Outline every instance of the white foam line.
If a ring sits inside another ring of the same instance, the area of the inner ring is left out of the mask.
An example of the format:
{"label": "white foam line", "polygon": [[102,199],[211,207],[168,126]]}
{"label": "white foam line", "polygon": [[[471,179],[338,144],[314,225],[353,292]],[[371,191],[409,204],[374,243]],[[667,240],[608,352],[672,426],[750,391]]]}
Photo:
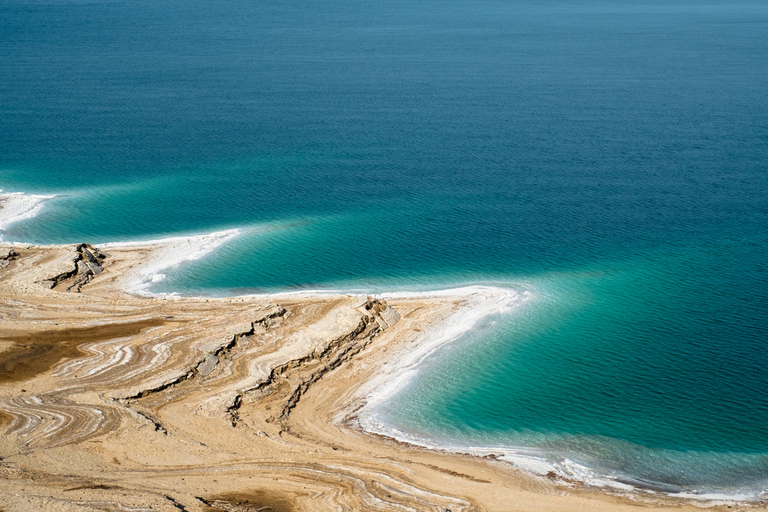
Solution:
{"label": "white foam line", "polygon": [[429,297],[454,298],[463,302],[458,310],[440,323],[440,325],[426,332],[414,342],[415,348],[401,352],[368,381],[360,391],[361,400],[356,402],[336,417],[337,422],[355,410],[356,421],[364,431],[385,436],[430,449],[483,456],[503,454],[501,458],[530,473],[544,475],[555,469],[550,462],[534,454],[519,453],[508,448],[490,447],[452,446],[438,443],[403,432],[386,423],[377,409],[410,383],[417,374],[425,359],[441,347],[456,340],[476,327],[479,322],[492,315],[510,312],[533,298],[530,291],[518,292],[508,288],[477,285],[444,290],[403,293],[386,293],[377,295],[386,299]]}
{"label": "white foam line", "polygon": [[34,217],[38,214],[43,207],[44,202],[54,197],[53,195],[35,195],[19,193],[12,193],[4,192],[0,188],[0,241],[3,233],[11,224]]}
{"label": "white foam line", "polygon": [[519,292],[506,288],[486,286],[468,286],[459,288],[426,292],[400,293],[386,293],[377,295],[385,299],[424,297],[438,297],[455,298],[462,301],[462,306],[439,325],[427,332],[418,339],[413,350],[403,352],[392,361],[367,384],[371,391],[365,392],[365,405],[359,414],[361,422],[371,419],[376,406],[386,401],[410,382],[416,374],[423,361],[440,347],[457,339],[471,330],[482,320],[488,316],[509,312],[531,298],[530,291]]}
{"label": "white foam line", "polygon": [[[362,429],[369,433],[383,435],[400,441],[434,450],[468,454],[483,457],[491,455],[529,474],[544,476],[552,472],[569,480],[577,480],[589,486],[603,488],[622,493],[643,491],[654,493],[619,481],[610,476],[598,474],[589,468],[564,457],[557,461],[549,460],[534,449],[524,447],[502,446],[476,446],[446,443],[404,432],[388,424],[377,409],[411,382],[426,359],[443,345],[453,342],[476,327],[481,320],[492,315],[510,312],[533,298],[531,291],[517,292],[511,289],[489,286],[468,286],[446,290],[375,294],[382,298],[388,299],[426,297],[441,297],[462,299],[463,303],[459,310],[433,329],[423,334],[417,341],[414,349],[405,351],[388,362],[359,392],[362,398],[337,415],[336,420],[340,421],[354,410],[355,420]],[[670,496],[698,500],[706,506],[754,500],[757,496],[744,494],[691,493],[668,493]]]}
{"label": "white foam line", "polygon": [[682,493],[672,494],[672,496],[692,500],[710,502],[706,505],[711,506],[725,505],[737,502],[752,501],[756,499],[755,495],[744,494],[740,493],[729,494],[723,493],[705,493],[699,494],[691,492],[684,492]]}
{"label": "white foam line", "polygon": [[757,501],[766,496],[764,491],[750,494],[738,492],[732,493],[703,492],[689,491],[677,492],[657,491],[631,485],[618,480],[612,476],[600,474],[589,468],[565,457],[557,461],[549,460],[531,448],[503,446],[477,446],[446,443],[404,432],[382,422],[374,416],[361,413],[357,420],[361,428],[367,432],[381,435],[430,450],[483,457],[491,456],[496,460],[503,461],[528,474],[543,477],[555,474],[565,479],[562,485],[572,485],[568,482],[578,481],[590,487],[599,488],[616,493],[630,496],[640,494],[653,495],[665,495],[670,497],[695,501],[702,507],[709,507]]}
{"label": "white foam line", "polygon": [[[360,298],[373,297],[385,299],[409,299],[434,297],[439,298],[454,298],[459,299],[464,298],[483,290],[505,290],[509,292],[513,290],[499,286],[483,285],[470,285],[466,286],[444,289],[411,291],[395,292],[383,292],[371,290],[332,288],[324,289],[313,289],[290,291],[279,291],[238,295],[232,298],[298,298],[318,298],[335,297],[341,295]],[[521,300],[530,299],[530,292],[525,291]]]}
{"label": "white foam line", "polygon": [[130,293],[147,296],[160,295],[174,296],[176,294],[153,294],[147,291],[150,286],[165,279],[166,275],[161,272],[185,263],[197,260],[209,254],[242,233],[242,229],[230,229],[202,235],[173,237],[155,240],[107,243],[98,245],[103,249],[126,249],[134,247],[147,247],[152,249],[152,256],[135,268],[125,284],[125,289]]}

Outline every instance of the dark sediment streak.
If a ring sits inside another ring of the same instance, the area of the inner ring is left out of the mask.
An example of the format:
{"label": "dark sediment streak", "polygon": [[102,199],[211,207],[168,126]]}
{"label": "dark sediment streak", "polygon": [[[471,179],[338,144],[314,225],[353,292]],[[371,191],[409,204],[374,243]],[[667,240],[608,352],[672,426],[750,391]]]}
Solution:
{"label": "dark sediment streak", "polygon": [[62,360],[78,356],[83,354],[79,347],[84,344],[137,335],[145,329],[164,325],[167,320],[149,319],[128,323],[112,324],[81,328],[72,328],[46,331],[2,338],[3,340],[15,344],[10,349],[0,354],[0,383],[20,382],[28,380],[49,370]]}
{"label": "dark sediment streak", "polygon": [[207,498],[196,498],[208,507],[208,511],[229,510],[234,507],[250,510],[267,510],[277,512],[292,512],[296,509],[293,500],[288,496],[270,491],[255,491],[247,493],[233,493]]}

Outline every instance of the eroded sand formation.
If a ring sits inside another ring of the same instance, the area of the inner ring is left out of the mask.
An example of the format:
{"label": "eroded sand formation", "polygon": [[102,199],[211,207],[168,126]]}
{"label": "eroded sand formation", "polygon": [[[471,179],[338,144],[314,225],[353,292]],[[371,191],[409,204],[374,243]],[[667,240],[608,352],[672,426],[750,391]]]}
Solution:
{"label": "eroded sand formation", "polygon": [[359,431],[354,412],[361,404],[361,386],[393,360],[392,356],[417,344],[421,336],[463,305],[462,298],[450,296],[384,300],[352,296],[288,295],[215,299],[138,297],[123,292],[125,282],[150,259],[157,247],[97,248],[90,246],[32,247],[0,244],[0,457],[0,511],[50,510],[323,511],[347,510],[398,511],[596,510],[655,509],[671,505],[690,510],[671,501],[639,504],[544,477],[528,476],[497,460],[429,451]]}

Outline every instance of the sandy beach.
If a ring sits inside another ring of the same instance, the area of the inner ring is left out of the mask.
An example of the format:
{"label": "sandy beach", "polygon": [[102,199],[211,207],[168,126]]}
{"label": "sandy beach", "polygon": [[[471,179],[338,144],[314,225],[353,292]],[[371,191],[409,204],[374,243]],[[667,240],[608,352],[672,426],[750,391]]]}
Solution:
{"label": "sandy beach", "polygon": [[[0,246],[0,428],[0,509],[7,511],[48,510],[225,510],[326,511],[334,510],[531,511],[700,509],[731,510],[749,505],[685,502],[655,494],[629,495],[611,494],[557,477],[530,475],[493,456],[483,457],[425,449],[364,431],[360,416],[375,393],[396,385],[423,357],[472,323],[467,312],[480,305],[492,312],[497,295],[482,287],[436,293],[374,297],[309,293],[222,298],[159,297],[136,294],[166,267],[217,248],[211,240],[226,239],[231,233],[202,239],[178,238],[149,243],[39,247],[7,243]],[[519,297],[507,296],[505,307],[514,307]]]}

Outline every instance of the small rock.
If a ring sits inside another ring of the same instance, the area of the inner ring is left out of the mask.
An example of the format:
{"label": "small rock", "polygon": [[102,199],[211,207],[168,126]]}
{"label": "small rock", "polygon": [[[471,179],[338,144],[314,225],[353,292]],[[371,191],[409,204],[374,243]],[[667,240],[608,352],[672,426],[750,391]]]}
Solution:
{"label": "small rock", "polygon": [[206,377],[212,373],[216,369],[216,365],[219,364],[219,358],[212,354],[208,354],[204,361],[197,366],[197,371],[201,376]]}
{"label": "small rock", "polygon": [[217,357],[210,353],[203,362],[198,365],[197,370],[200,375],[204,377],[210,375],[214,370],[219,361]]}

